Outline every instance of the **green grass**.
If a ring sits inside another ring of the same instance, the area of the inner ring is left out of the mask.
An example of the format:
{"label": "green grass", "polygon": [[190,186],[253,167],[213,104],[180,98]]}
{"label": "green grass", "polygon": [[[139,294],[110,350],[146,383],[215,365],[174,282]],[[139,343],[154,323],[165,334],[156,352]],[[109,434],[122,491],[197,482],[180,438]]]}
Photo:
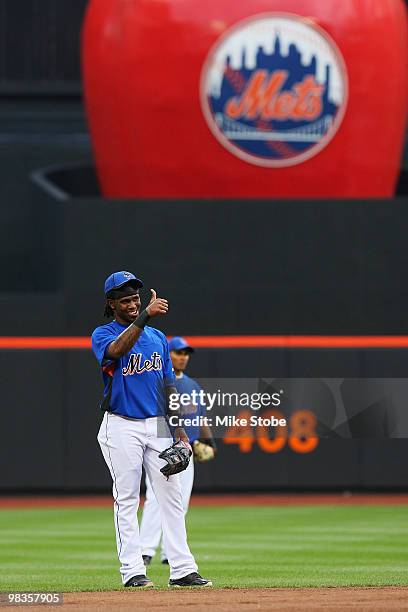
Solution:
{"label": "green grass", "polygon": [[[408,506],[336,506],[271,507],[192,507],[187,520],[190,545],[203,575],[212,578],[216,587],[316,587],[408,585]],[[121,589],[114,539],[114,529],[111,509],[0,510],[0,591],[68,591]],[[155,557],[148,573],[158,587],[166,587],[169,570]]]}

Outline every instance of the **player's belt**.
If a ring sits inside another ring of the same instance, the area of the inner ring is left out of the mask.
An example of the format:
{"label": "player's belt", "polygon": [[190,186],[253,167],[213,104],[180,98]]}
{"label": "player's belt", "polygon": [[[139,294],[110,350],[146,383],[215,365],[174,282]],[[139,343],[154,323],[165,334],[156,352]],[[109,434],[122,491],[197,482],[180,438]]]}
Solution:
{"label": "player's belt", "polygon": [[109,414],[122,418],[126,420],[134,421],[145,420],[152,418],[160,418],[164,419],[165,417],[162,415],[158,415],[143,417],[131,417],[113,412],[111,411],[105,411]]}

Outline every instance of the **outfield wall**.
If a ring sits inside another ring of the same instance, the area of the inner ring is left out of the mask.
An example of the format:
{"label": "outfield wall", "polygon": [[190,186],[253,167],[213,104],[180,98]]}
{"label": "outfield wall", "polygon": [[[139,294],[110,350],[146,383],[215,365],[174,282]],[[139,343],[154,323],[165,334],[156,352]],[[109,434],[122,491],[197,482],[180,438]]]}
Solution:
{"label": "outfield wall", "polygon": [[[153,287],[170,301],[170,313],[158,324],[168,333],[182,333],[187,335],[260,334],[403,334],[407,333],[408,288],[404,280],[408,264],[408,243],[405,236],[408,223],[408,199],[353,201],[113,201],[96,198],[76,198],[59,200],[33,187],[29,207],[31,235],[24,262],[11,257],[5,269],[0,302],[3,306],[0,324],[0,335],[88,335],[95,326],[103,322],[103,282],[109,273],[118,269],[131,269],[144,280],[147,288]],[[18,235],[4,232],[2,250],[12,252]],[[7,290],[7,283],[14,288],[11,294]]]}
{"label": "outfield wall", "polygon": [[[103,280],[115,269],[131,269],[170,301],[171,312],[157,324],[167,335],[282,335],[407,334],[408,291],[404,282],[408,259],[407,227],[408,208],[406,199],[362,201],[111,201],[93,197],[70,197],[59,183],[54,190],[33,185],[26,205],[32,220],[32,240],[26,252],[25,267],[11,257],[6,267],[1,300],[0,336],[88,336],[96,325],[103,323]],[[111,486],[95,440],[100,418],[98,407],[101,390],[98,369],[89,350],[34,350],[1,348],[3,427],[1,490],[105,490]],[[407,440],[361,438],[348,440],[323,439],[312,453],[299,454],[286,445],[278,452],[265,453],[256,442],[249,453],[241,453],[236,446],[221,443],[218,461],[198,469],[197,489],[352,488],[407,488]],[[337,348],[201,349],[192,359],[190,374],[197,377],[405,377],[408,370],[408,349],[380,349]],[[1,243],[5,252],[11,249],[17,237],[10,232]],[[13,280],[13,291],[7,292],[7,278]]]}
{"label": "outfield wall", "polygon": [[[2,393],[2,465],[7,468],[0,471],[0,490],[107,490],[111,484],[96,441],[96,435],[102,416],[98,407],[101,394],[101,383],[96,363],[90,350],[1,350],[0,366],[4,382]],[[219,452],[217,460],[197,469],[196,490],[216,490],[333,489],[408,488],[407,439],[387,439],[387,429],[373,429],[374,407],[360,423],[354,439],[341,439],[333,433],[322,439],[311,452],[301,453],[287,440],[281,447],[266,451],[255,437],[249,452],[243,452],[238,445],[218,440]],[[408,369],[408,350],[368,350],[202,349],[193,356],[190,372],[194,377],[274,377],[287,378],[291,376],[338,377],[372,377],[390,374],[403,376]],[[294,408],[314,410],[315,406],[309,402],[306,406],[302,401]]]}

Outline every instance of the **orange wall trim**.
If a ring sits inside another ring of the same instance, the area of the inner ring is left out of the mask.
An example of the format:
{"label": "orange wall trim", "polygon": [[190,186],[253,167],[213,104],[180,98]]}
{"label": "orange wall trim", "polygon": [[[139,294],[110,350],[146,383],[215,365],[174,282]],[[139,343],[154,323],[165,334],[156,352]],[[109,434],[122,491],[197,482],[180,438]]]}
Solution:
{"label": "orange wall trim", "polygon": [[[193,346],[199,348],[354,348],[408,348],[408,336],[318,336],[314,335],[290,336],[251,336],[185,336],[186,340]],[[34,337],[0,336],[0,349],[40,350],[91,349],[91,340],[88,336]]]}

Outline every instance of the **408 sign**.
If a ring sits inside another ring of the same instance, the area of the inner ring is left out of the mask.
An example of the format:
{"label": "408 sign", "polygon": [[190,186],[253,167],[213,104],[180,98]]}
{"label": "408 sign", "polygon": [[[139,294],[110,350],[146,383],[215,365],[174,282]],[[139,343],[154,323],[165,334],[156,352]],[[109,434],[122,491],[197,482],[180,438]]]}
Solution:
{"label": "408 sign", "polygon": [[[237,444],[241,453],[250,453],[256,443],[262,451],[269,453],[276,453],[282,450],[286,445],[296,453],[309,453],[315,450],[319,442],[316,429],[317,419],[314,413],[309,410],[298,410],[292,413],[287,424],[274,427],[275,437],[271,439],[270,434],[271,428],[264,425],[251,426],[251,410],[242,410],[237,415],[237,420],[247,424],[243,426],[232,426],[227,429],[223,438],[224,444]],[[275,409],[261,413],[264,420],[272,417],[276,419],[285,421],[284,415]]]}

